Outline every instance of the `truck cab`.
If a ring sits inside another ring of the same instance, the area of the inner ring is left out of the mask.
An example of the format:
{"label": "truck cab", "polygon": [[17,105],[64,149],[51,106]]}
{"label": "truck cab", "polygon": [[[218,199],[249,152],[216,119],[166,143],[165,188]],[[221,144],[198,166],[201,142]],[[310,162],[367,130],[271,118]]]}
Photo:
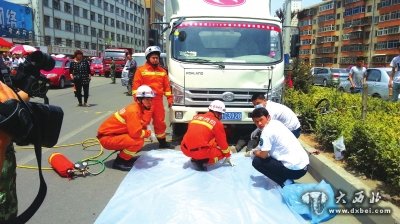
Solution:
{"label": "truck cab", "polygon": [[227,125],[254,125],[249,115],[254,108],[250,100],[253,93],[264,93],[269,100],[281,102],[284,83],[284,68],[282,48],[282,26],[279,20],[269,15],[269,1],[250,1],[240,0],[234,1],[188,0],[166,0],[166,17],[170,27],[167,31],[167,63],[174,100],[170,115],[170,120],[175,133],[182,131],[195,114],[208,111],[209,104],[214,100],[221,100],[225,103],[227,110],[223,117],[223,123]]}
{"label": "truck cab", "polygon": [[109,77],[110,75],[110,67],[112,59],[114,60],[116,66],[115,70],[116,76],[121,76],[121,74],[127,60],[126,55],[132,53],[132,49],[122,48],[117,48],[113,49],[108,49],[104,50],[103,57],[103,68],[105,76],[105,77]]}

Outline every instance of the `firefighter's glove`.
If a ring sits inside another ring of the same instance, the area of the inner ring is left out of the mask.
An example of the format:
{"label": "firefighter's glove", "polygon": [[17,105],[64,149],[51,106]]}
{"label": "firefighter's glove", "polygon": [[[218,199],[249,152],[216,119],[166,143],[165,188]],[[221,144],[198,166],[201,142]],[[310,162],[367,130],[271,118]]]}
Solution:
{"label": "firefighter's glove", "polygon": [[227,159],[226,157],[223,163],[224,164],[228,164],[228,165],[233,167],[234,166],[236,165],[231,161],[231,157],[227,157]]}
{"label": "firefighter's glove", "polygon": [[250,139],[254,139],[259,138],[260,134],[261,136],[261,131],[263,131],[258,128],[256,129],[251,133],[250,138]]}
{"label": "firefighter's glove", "polygon": [[142,130],[142,136],[143,138],[147,138],[151,136],[151,130]]}

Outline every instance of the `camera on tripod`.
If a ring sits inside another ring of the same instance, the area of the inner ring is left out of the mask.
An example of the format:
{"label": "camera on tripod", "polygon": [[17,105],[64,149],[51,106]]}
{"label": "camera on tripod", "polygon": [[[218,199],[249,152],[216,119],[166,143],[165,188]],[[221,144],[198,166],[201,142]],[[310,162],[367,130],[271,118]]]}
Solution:
{"label": "camera on tripod", "polygon": [[14,142],[18,145],[24,145],[40,143],[41,146],[48,147],[52,147],[57,143],[62,124],[63,116],[63,112],[61,108],[57,106],[49,105],[48,100],[46,95],[49,88],[49,83],[46,77],[39,73],[41,69],[48,71],[54,68],[55,62],[51,56],[40,51],[35,51],[26,57],[25,62],[20,64],[17,69],[15,75],[11,75],[9,67],[1,67],[0,79],[17,93],[20,89],[32,97],[37,97],[44,98],[46,104],[33,102],[24,102],[20,97],[20,100],[8,100],[0,105],[0,129],[10,134]]}

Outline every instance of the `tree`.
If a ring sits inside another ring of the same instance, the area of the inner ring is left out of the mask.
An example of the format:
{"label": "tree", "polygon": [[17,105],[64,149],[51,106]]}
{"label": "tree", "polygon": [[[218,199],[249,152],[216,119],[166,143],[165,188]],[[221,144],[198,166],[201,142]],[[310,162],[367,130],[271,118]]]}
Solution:
{"label": "tree", "polygon": [[[285,10],[281,8],[280,8],[275,11],[275,15],[280,19],[282,24],[284,23],[285,19]],[[292,11],[291,16],[291,20],[296,16],[299,11]]]}

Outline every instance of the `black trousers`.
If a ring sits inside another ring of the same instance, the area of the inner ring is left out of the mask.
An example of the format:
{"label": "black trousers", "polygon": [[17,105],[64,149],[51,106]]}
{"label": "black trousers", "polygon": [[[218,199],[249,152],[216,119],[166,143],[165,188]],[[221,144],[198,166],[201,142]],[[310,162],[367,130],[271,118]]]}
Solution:
{"label": "black trousers", "polygon": [[291,170],[287,168],[279,161],[273,158],[269,157],[265,159],[263,159],[259,157],[255,157],[253,160],[252,164],[255,169],[266,176],[271,179],[282,187],[283,187],[283,183],[288,179],[298,179],[304,176],[307,172],[307,166],[303,169],[299,170]]}
{"label": "black trousers", "polygon": [[84,103],[88,103],[87,102],[89,95],[89,83],[87,84],[83,84],[80,82],[75,82],[76,94],[76,96],[78,99],[79,104],[82,104],[82,90],[83,88],[84,98]]}

